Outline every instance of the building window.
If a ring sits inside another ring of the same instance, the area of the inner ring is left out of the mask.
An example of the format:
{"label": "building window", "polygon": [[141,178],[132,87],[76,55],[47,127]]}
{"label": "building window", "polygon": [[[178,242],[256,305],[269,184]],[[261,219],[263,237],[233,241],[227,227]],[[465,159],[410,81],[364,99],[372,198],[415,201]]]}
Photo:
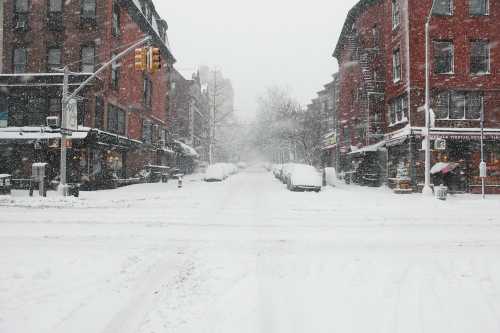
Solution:
{"label": "building window", "polygon": [[471,41],[471,57],[470,62],[471,74],[475,74],[477,75],[484,74],[488,74],[490,71],[490,47],[489,41],[481,41]]}
{"label": "building window", "polygon": [[470,0],[470,15],[473,16],[485,16],[489,14],[489,1],[487,0]]}
{"label": "building window", "polygon": [[408,120],[408,99],[406,94],[391,100],[389,108],[389,114],[390,124],[392,125],[400,123],[407,122]]}
{"label": "building window", "polygon": [[[114,89],[118,89],[119,88],[120,70],[121,65],[120,63],[115,61],[115,62],[112,63],[111,68],[111,84]],[[112,57],[114,57],[117,55],[114,53],[113,52]]]}
{"label": "building window", "polygon": [[95,47],[93,46],[83,46],[81,50],[81,72],[86,73],[93,73],[95,70]]}
{"label": "building window", "polygon": [[434,41],[434,72],[437,74],[453,74],[454,70],[454,47],[453,42],[449,41]]}
{"label": "building window", "polygon": [[29,97],[28,100],[27,110],[26,111],[23,124],[26,126],[43,126],[46,124],[47,110],[47,103],[45,99],[41,97]]}
{"label": "building window", "polygon": [[47,56],[48,57],[47,62],[48,72],[55,70],[53,69],[61,68],[62,66],[62,52],[60,48],[56,47],[52,47],[48,49]]}
{"label": "building window", "polygon": [[153,133],[152,128],[152,122],[147,120],[143,120],[142,136],[143,140],[144,143],[151,144],[152,142],[152,137]]}
{"label": "building window", "polygon": [[29,0],[15,0],[15,4],[14,9],[15,13],[28,13],[29,11]]}
{"label": "building window", "polygon": [[94,0],[81,0],[81,18],[91,20],[95,20],[96,16],[96,1]]}
{"label": "building window", "polygon": [[109,131],[113,133],[123,135],[125,134],[126,122],[125,112],[117,107],[113,106],[114,105],[109,105],[108,110],[108,122],[107,126],[108,130]]}
{"label": "building window", "polygon": [[400,22],[400,7],[399,0],[392,0],[392,24],[393,30],[399,26]]}
{"label": "building window", "polygon": [[8,98],[5,96],[0,96],[0,128],[3,128],[8,127],[9,111],[8,102]]}
{"label": "building window", "polygon": [[436,94],[434,99],[433,108],[436,118],[436,119],[455,120],[477,120],[480,118],[484,105],[482,92],[474,91],[465,92],[463,91],[443,91]]}
{"label": "building window", "polygon": [[393,53],[393,81],[395,82],[399,82],[401,79],[401,58],[400,49],[396,49]]}
{"label": "building window", "polygon": [[120,14],[120,6],[115,2],[113,5],[112,24],[112,32],[113,36],[118,37],[119,37],[121,33]]}
{"label": "building window", "polygon": [[97,96],[95,100],[95,127],[99,129],[102,129],[104,125],[104,101],[102,97],[101,96]]}
{"label": "building window", "polygon": [[61,117],[62,107],[62,103],[61,98],[57,97],[50,97],[48,103],[49,103],[48,108],[48,112],[49,116],[54,116]]}
{"label": "building window", "polygon": [[143,97],[145,106],[150,107],[152,106],[152,82],[150,78],[146,76],[144,79],[144,93]]}
{"label": "building window", "polygon": [[28,24],[29,4],[29,0],[15,0],[14,7],[14,15],[13,26],[14,30],[19,31],[27,31],[28,29]]}
{"label": "building window", "polygon": [[378,26],[376,25],[374,25],[372,29],[373,43],[373,47],[375,48],[379,48],[380,46],[380,30]]}
{"label": "building window", "polygon": [[13,72],[16,73],[25,73],[27,68],[27,50],[24,48],[15,48],[13,52]]}
{"label": "building window", "polygon": [[63,0],[49,0],[49,13],[61,13],[63,8]]}
{"label": "building window", "polygon": [[453,15],[453,1],[451,0],[434,0],[433,15],[442,16],[449,16]]}

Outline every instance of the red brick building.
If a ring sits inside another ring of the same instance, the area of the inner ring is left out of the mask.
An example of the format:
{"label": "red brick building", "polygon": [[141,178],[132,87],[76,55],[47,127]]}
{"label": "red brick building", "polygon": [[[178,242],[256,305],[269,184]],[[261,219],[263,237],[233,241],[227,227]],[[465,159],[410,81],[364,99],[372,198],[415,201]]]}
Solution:
{"label": "red brick building", "polygon": [[[344,171],[360,168],[361,174],[376,173],[383,179],[387,179],[389,183],[404,174],[410,178],[414,189],[419,189],[424,177],[424,153],[422,149],[422,136],[425,123],[425,21],[431,10],[432,0],[365,0],[359,2],[350,12],[334,54],[340,65],[341,94],[339,112],[341,132],[339,149],[344,157]],[[500,3],[489,0],[437,0],[430,16],[431,104],[434,119],[431,131],[432,147],[432,166],[438,162],[453,163],[456,167],[453,173],[435,175],[434,182],[446,182],[454,191],[478,192],[480,183],[478,168],[480,160],[480,116],[484,111],[486,134],[486,161],[489,166],[488,188],[490,192],[498,191],[500,184],[500,56],[498,45],[500,41]],[[435,147],[435,140],[442,144]]]}
{"label": "red brick building", "polygon": [[59,129],[47,126],[46,119],[49,115],[60,117],[61,109],[62,75],[52,70],[67,65],[74,74],[70,76],[71,90],[103,64],[135,42],[147,36],[153,37],[151,45],[160,48],[162,56],[162,69],[154,75],[135,71],[133,53],[114,64],[87,87],[80,96],[78,111],[79,132],[75,133],[70,154],[71,176],[73,182],[105,183],[111,178],[131,178],[147,164],[166,164],[170,157],[165,145],[168,141],[169,83],[172,66],[175,61],[167,39],[167,23],[159,16],[150,0],[82,0],[74,1],[52,0],[35,1],[23,0],[3,1],[2,16],[3,31],[2,40],[2,72],[0,80],[0,153],[4,162],[0,167],[5,172],[11,173],[18,177],[29,176],[29,165],[33,160],[46,161],[51,164],[50,177],[58,175],[58,148]]}

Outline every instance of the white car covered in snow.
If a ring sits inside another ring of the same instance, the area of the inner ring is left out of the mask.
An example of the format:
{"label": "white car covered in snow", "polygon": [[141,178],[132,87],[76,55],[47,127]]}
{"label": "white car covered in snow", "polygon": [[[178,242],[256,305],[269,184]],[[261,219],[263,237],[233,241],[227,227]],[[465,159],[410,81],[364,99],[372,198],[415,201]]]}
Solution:
{"label": "white car covered in snow", "polygon": [[322,178],[319,172],[313,167],[309,165],[298,164],[294,164],[293,167],[289,171],[289,175],[287,178],[287,188],[291,191],[311,191],[320,192],[322,187]]}
{"label": "white car covered in snow", "polygon": [[235,164],[229,163],[219,163],[208,166],[208,167],[205,173],[204,180],[208,182],[218,182],[222,181],[226,179],[230,176],[235,174],[238,172],[238,168]]}
{"label": "white car covered in snow", "polygon": [[225,180],[228,176],[225,167],[221,164],[219,164],[209,165],[205,173],[204,180],[208,182],[219,182]]}

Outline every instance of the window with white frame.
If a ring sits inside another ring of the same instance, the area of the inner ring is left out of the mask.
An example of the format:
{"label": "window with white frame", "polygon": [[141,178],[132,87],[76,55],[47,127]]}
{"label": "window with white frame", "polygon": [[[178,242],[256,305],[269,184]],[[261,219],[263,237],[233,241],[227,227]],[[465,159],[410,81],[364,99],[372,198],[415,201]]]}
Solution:
{"label": "window with white frame", "polygon": [[119,7],[118,3],[114,2],[113,4],[112,21],[112,32],[113,36],[118,37],[120,36],[121,32],[120,5]]}
{"label": "window with white frame", "polygon": [[392,25],[393,29],[397,28],[399,26],[400,22],[400,7],[399,0],[392,0]]}
{"label": "window with white frame", "polygon": [[109,104],[108,109],[108,121],[107,125],[108,131],[112,132],[112,133],[124,135],[126,131],[126,116],[125,111],[124,111],[117,107]]}
{"label": "window with white frame", "polygon": [[486,74],[490,72],[490,45],[489,41],[485,40],[475,40],[471,42],[471,49],[470,68],[471,74]]}
{"label": "window with white frame", "polygon": [[52,13],[58,13],[62,12],[63,8],[63,0],[49,0],[49,12]]}
{"label": "window with white frame", "polygon": [[473,16],[485,16],[489,14],[489,0],[469,0],[469,6],[470,15]]}
{"label": "window with white frame", "polygon": [[407,94],[394,98],[390,103],[389,108],[389,114],[390,124],[392,125],[408,121],[408,101]]}
{"label": "window with white frame", "polygon": [[92,45],[88,45],[81,48],[81,72],[86,73],[93,73],[95,70],[95,47]]}
{"label": "window with white frame", "polygon": [[52,71],[57,68],[61,68],[62,66],[62,53],[61,48],[57,47],[50,47],[47,52],[47,68],[49,72]]}
{"label": "window with white frame", "polygon": [[84,19],[95,19],[96,17],[96,0],[81,0],[81,17]]}
{"label": "window with white frame", "polygon": [[401,65],[401,54],[400,49],[397,49],[393,51],[393,81],[395,82],[399,82],[401,79],[401,70],[402,72]]}
{"label": "window with white frame", "polygon": [[13,54],[13,72],[16,73],[25,73],[27,69],[27,52],[26,48],[20,47],[22,48],[18,48],[14,49]]}
{"label": "window with white frame", "polygon": [[433,103],[433,109],[436,119],[453,120],[479,120],[484,106],[483,97],[483,93],[479,91],[441,91],[435,95]]}
{"label": "window with white frame", "polygon": [[437,74],[452,74],[454,71],[454,46],[452,41],[434,41],[434,72]]}
{"label": "window with white frame", "polygon": [[453,15],[453,0],[434,0],[433,15],[442,16],[449,16]]}
{"label": "window with white frame", "polygon": [[14,9],[15,13],[25,13],[29,12],[29,0],[15,0]]}

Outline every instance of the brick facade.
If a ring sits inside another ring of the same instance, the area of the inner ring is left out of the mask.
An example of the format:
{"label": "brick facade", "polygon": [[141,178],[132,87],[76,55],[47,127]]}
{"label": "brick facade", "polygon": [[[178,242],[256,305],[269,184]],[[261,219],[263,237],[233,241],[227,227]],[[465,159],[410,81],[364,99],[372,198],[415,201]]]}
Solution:
{"label": "brick facade", "polygon": [[[409,171],[415,191],[423,180],[423,152],[420,148],[425,120],[424,104],[425,98],[425,23],[431,9],[432,0],[365,0],[359,2],[350,12],[334,55],[339,60],[341,94],[339,110],[340,128],[348,128],[347,133],[341,129],[339,149],[344,157],[344,169],[351,169],[351,161],[373,155],[374,145],[385,146],[378,154],[379,164],[387,163],[387,168],[379,173],[387,175],[389,179],[397,177],[398,168],[406,167]],[[500,27],[500,3],[490,0],[487,15],[475,16],[470,13],[469,0],[453,0],[451,15],[432,15],[430,23],[431,106],[437,116],[431,134],[431,139],[445,139],[448,144],[446,151],[432,151],[433,162],[455,162],[461,170],[460,190],[475,192],[477,185],[479,118],[480,102],[485,116],[487,161],[490,165],[489,190],[496,191],[500,182],[499,144],[500,134],[500,59],[498,31]],[[486,41],[489,48],[489,72],[479,75],[471,74],[472,41]],[[453,71],[445,74],[436,74],[435,69],[438,64],[436,44],[439,40],[453,44]],[[464,104],[464,120],[454,115],[443,119],[442,110],[459,110]],[[379,97],[372,102],[368,96],[375,91]],[[363,59],[362,54],[371,55],[368,65]],[[380,39],[379,47],[372,46]],[[454,101],[459,99],[463,101],[461,105]],[[381,126],[375,126],[374,121],[379,122]],[[368,129],[363,132],[359,127]]]}
{"label": "brick facade", "polygon": [[[29,11],[21,15],[27,24],[25,28],[17,28],[20,15],[16,12],[13,1],[4,2],[4,28],[2,60],[3,71],[0,79],[2,87],[2,105],[8,113],[8,127],[43,126],[45,116],[61,114],[51,114],[49,98],[61,98],[62,75],[53,72],[48,63],[48,50],[52,47],[61,48],[61,66],[68,65],[72,72],[82,72],[82,47],[93,46],[95,51],[95,68],[104,63],[133,43],[148,35],[153,37],[151,45],[162,49],[162,69],[153,75],[135,71],[133,52],[99,75],[82,93],[79,108],[79,124],[87,132],[99,130],[101,136],[111,137],[116,133],[121,143],[108,143],[107,153],[117,150],[122,166],[119,177],[131,177],[148,163],[155,164],[164,160],[159,154],[167,136],[169,104],[168,98],[170,75],[175,60],[170,50],[166,36],[167,25],[157,14],[151,1],[142,0],[139,7],[132,0],[96,0],[95,17],[84,17],[80,1],[63,1],[63,12],[49,13],[49,1],[29,1]],[[27,59],[24,73],[14,73],[14,49],[21,47],[26,50]],[[40,116],[34,117],[29,115],[30,109],[21,105],[28,104],[33,96],[41,104],[39,108]],[[85,142],[76,143],[90,165],[94,154]],[[71,75],[71,82],[76,85],[89,75]],[[146,99],[145,86],[151,87],[151,96]],[[106,161],[106,151],[99,153],[99,159]],[[114,25],[113,16],[118,17],[118,25]],[[5,170],[14,173],[19,170]]]}

